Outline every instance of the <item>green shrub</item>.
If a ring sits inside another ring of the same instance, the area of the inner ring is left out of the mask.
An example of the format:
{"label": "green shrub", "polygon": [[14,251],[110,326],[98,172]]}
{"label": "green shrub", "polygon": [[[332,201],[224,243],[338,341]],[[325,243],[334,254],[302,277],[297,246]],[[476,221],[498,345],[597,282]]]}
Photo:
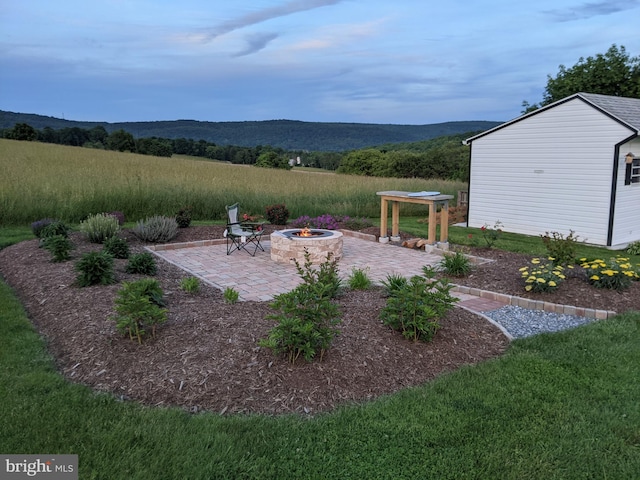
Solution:
{"label": "green shrub", "polygon": [[38,238],[41,238],[41,234],[43,229],[50,224],[56,221],[50,218],[46,218],[33,222],[31,225],[31,230],[34,235]]}
{"label": "green shrub", "polygon": [[356,268],[354,267],[351,274],[348,279],[348,285],[351,289],[356,290],[365,290],[369,289],[372,285],[372,281],[367,274],[366,270]]}
{"label": "green shrub", "polygon": [[115,283],[113,267],[113,257],[105,252],[101,251],[99,252],[91,252],[84,254],[76,264],[75,267],[78,272],[77,283],[79,286],[84,287],[99,284],[105,285]]}
{"label": "green shrub", "polygon": [[142,241],[156,243],[167,242],[172,240],[178,235],[178,225],[175,218],[156,215],[148,218],[143,221],[139,221],[133,229],[133,233]]}
{"label": "green shrub", "polygon": [[62,262],[70,259],[70,251],[73,247],[73,245],[67,237],[62,235],[52,235],[54,236],[49,236],[43,239],[43,247],[52,254],[52,262]]}
{"label": "green shrub", "polygon": [[569,265],[573,265],[575,261],[578,237],[572,229],[570,232],[565,238],[560,232],[545,232],[545,235],[541,235],[541,238],[547,251],[551,261],[556,265],[566,266]]}
{"label": "green shrub", "polygon": [[404,337],[416,341],[430,341],[440,327],[439,321],[454,305],[459,300],[449,293],[453,287],[446,279],[433,280],[435,273],[430,267],[423,267],[424,276],[414,276],[403,286],[399,286],[392,291],[385,306],[381,312],[380,316],[384,324],[402,333]]}
{"label": "green shrub", "polygon": [[149,278],[145,278],[136,281],[130,282],[127,288],[133,292],[135,292],[140,295],[148,298],[151,302],[160,307],[164,307],[165,305],[164,294],[158,280]]}
{"label": "green shrub", "polygon": [[154,257],[151,253],[145,252],[134,254],[129,257],[129,261],[126,267],[126,273],[148,275],[155,275],[157,271],[157,265]]}
{"label": "green shrub", "polygon": [[319,354],[321,360],[331,344],[334,337],[339,333],[336,327],[340,322],[339,311],[338,307],[332,300],[335,290],[333,275],[330,271],[335,270],[337,276],[337,264],[331,260],[331,254],[318,270],[313,270],[309,254],[305,250],[305,263],[303,268],[296,262],[299,273],[303,279],[303,283],[290,292],[276,296],[270,307],[280,311],[276,314],[268,315],[268,318],[276,320],[277,324],[270,332],[268,337],[260,340],[259,345],[271,349],[277,354],[284,354],[290,363],[294,363],[300,356],[309,362]]}
{"label": "green shrub", "polygon": [[239,298],[239,294],[236,290],[231,287],[227,287],[224,291],[223,293],[223,297],[225,302],[230,304],[234,304],[238,302]]}
{"label": "green shrub", "polygon": [[175,219],[177,224],[179,228],[186,228],[190,226],[192,219],[192,211],[191,207],[186,207],[181,209],[180,209],[176,215]]}
{"label": "green shrub", "polygon": [[294,363],[301,355],[305,360],[310,361],[317,355],[322,359],[324,354],[331,344],[338,331],[335,327],[340,321],[338,307],[334,302],[316,291],[320,285],[312,286],[303,283],[292,291],[276,296],[271,306],[281,312],[266,317],[275,320],[279,323],[271,330],[268,337],[260,340],[259,345],[272,349],[276,354],[283,354],[287,356],[289,362]]}
{"label": "green shrub", "polygon": [[331,252],[328,253],[325,262],[321,263],[317,269],[313,267],[308,250],[305,247],[304,252],[305,263],[301,266],[298,261],[294,259],[294,261],[298,274],[302,279],[304,283],[312,285],[321,285],[324,291],[324,295],[329,298],[335,298],[342,286],[342,282],[338,274],[338,261]]}
{"label": "green shrub", "polygon": [[618,256],[607,261],[599,259],[589,261],[585,258],[580,259],[582,267],[586,269],[588,277],[589,283],[598,288],[605,288],[620,291],[629,287],[633,280],[640,278],[637,270],[638,264],[635,269],[629,261],[629,258]]}
{"label": "green shrub", "polygon": [[631,255],[640,255],[640,241],[636,241],[628,245],[626,252]]}
{"label": "green shrub", "polygon": [[69,234],[70,227],[61,221],[54,220],[39,231],[39,236],[41,239],[45,239],[49,237],[56,236],[61,236],[67,238]]}
{"label": "green shrub", "polygon": [[289,212],[285,205],[286,204],[274,204],[276,205],[267,206],[265,210],[265,215],[269,223],[276,225],[286,225],[289,217]]}
{"label": "green shrub", "polygon": [[116,235],[120,228],[118,222],[117,218],[109,214],[99,213],[100,214],[90,215],[87,219],[80,223],[80,231],[87,235],[89,242],[101,244],[106,240]]}
{"label": "green shrub", "polygon": [[117,259],[125,259],[129,258],[130,252],[129,246],[126,239],[117,236],[113,236],[113,237],[106,239],[103,244],[103,250]]}
{"label": "green shrub", "polygon": [[151,337],[155,337],[156,325],[166,322],[167,316],[167,311],[160,307],[164,306],[162,290],[158,281],[151,279],[144,279],[134,282],[124,282],[122,288],[118,292],[115,304],[116,315],[112,317],[116,322],[116,329],[123,334],[128,334],[130,339],[136,338],[140,345],[144,337],[150,332]]}
{"label": "green shrub", "polygon": [[459,251],[454,253],[444,253],[442,260],[438,263],[440,268],[445,274],[456,277],[463,277],[468,275],[472,270],[473,266],[468,256]]}
{"label": "green shrub", "polygon": [[189,277],[183,278],[180,282],[180,288],[184,291],[188,293],[197,293],[200,288],[200,280],[196,277]]}
{"label": "green shrub", "polygon": [[552,256],[548,261],[544,261],[538,258],[531,259],[531,266],[527,266],[520,268],[521,275],[525,283],[525,290],[529,292],[539,293],[555,291],[565,279],[564,268],[559,264],[553,264]]}

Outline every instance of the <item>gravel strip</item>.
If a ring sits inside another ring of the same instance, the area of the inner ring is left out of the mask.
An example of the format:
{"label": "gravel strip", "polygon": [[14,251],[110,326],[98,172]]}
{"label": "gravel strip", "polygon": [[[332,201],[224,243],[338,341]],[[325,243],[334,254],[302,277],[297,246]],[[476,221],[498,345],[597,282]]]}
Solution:
{"label": "gravel strip", "polygon": [[553,313],[540,310],[531,310],[516,306],[508,305],[495,310],[483,312],[483,314],[500,325],[514,338],[522,338],[542,333],[562,331],[589,323],[596,319],[579,316]]}

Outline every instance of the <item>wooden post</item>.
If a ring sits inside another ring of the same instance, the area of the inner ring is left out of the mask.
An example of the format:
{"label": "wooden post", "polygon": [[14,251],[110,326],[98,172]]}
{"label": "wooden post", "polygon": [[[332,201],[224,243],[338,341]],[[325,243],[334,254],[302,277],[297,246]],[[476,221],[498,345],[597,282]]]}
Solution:
{"label": "wooden post", "polygon": [[429,211],[428,240],[428,245],[435,245],[437,232],[437,218],[436,207],[439,203],[442,205],[440,241],[446,244],[448,235],[448,201],[454,198],[452,195],[428,194],[422,195],[410,195],[410,192],[392,191],[377,192],[381,199],[380,243],[385,243],[389,241],[388,234],[388,202],[392,202],[392,236],[396,237],[399,236],[399,204],[402,202],[428,205]]}
{"label": "wooden post", "polygon": [[440,234],[440,242],[445,243],[449,242],[448,241],[448,202],[446,199],[442,204],[440,220],[440,225],[441,229]]}
{"label": "wooden post", "polygon": [[395,201],[392,201],[392,236],[394,237],[398,237],[399,233],[399,202]]}
{"label": "wooden post", "polygon": [[428,244],[433,246],[436,242],[436,226],[437,222],[436,211],[436,207],[435,202],[431,202],[429,205],[428,230]]}
{"label": "wooden post", "polygon": [[386,199],[382,198],[381,201],[381,210],[380,233],[380,238],[386,238],[387,236],[388,209],[388,203]]}

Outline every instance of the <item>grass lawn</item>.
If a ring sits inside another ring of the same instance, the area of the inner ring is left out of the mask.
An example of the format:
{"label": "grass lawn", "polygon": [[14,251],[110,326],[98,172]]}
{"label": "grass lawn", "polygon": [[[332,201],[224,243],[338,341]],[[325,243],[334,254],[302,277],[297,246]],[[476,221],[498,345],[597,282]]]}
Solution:
{"label": "grass lawn", "polygon": [[[640,312],[630,313],[565,332],[517,340],[503,357],[477,366],[465,368],[420,387],[411,388],[366,404],[345,407],[335,412],[308,419],[292,416],[221,416],[212,413],[190,414],[178,409],[144,407],[67,382],[57,373],[43,341],[35,332],[20,303],[6,284],[0,283],[0,453],[79,454],[80,478],[131,479],[289,478],[348,479],[450,478],[455,479],[531,479],[640,478]],[[0,229],[0,244],[5,245],[31,236],[27,228]]]}

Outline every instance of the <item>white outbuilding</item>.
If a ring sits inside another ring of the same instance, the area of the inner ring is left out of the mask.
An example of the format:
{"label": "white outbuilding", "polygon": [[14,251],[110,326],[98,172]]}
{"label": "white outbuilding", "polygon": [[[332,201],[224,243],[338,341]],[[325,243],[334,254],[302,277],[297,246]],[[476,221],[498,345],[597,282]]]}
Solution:
{"label": "white outbuilding", "polygon": [[468,227],[494,226],[499,220],[504,231],[532,235],[557,232],[567,236],[572,230],[581,241],[620,250],[640,238],[640,99],[584,93],[577,93],[467,139],[465,143],[470,145],[470,175],[468,203]]}

